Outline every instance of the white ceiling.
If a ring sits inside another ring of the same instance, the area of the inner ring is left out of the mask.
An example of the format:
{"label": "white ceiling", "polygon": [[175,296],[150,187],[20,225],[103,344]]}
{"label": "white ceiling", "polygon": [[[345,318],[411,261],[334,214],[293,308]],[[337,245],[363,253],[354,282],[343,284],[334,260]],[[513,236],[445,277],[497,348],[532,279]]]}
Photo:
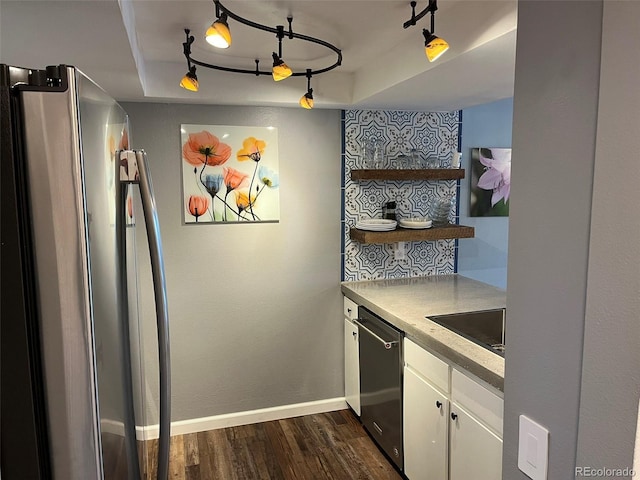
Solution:
{"label": "white ceiling", "polygon": [[[306,89],[306,78],[292,78],[276,83],[267,76],[243,75],[198,68],[200,90],[196,93],[186,91],[177,84],[188,68],[182,50],[185,28],[189,28],[196,39],[192,48],[192,57],[203,62],[253,69],[255,58],[261,58],[261,69],[270,69],[271,51],[278,51],[275,35],[249,28],[229,19],[234,44],[227,50],[217,50],[204,42],[203,33],[215,17],[214,3],[208,0],[0,0],[0,62],[32,68],[61,63],[76,65],[118,100],[177,102],[208,104],[295,106]],[[250,20],[271,26],[286,24],[286,15],[293,14],[293,31],[328,41],[343,51],[343,65],[333,71],[314,77],[312,81],[316,108],[371,108],[429,110],[453,110],[508,97],[513,94],[517,8],[517,0],[440,0],[436,20],[436,33],[450,43],[451,49],[435,63],[429,63],[424,54],[422,28],[429,28],[429,14],[410,29],[403,29],[403,23],[412,16],[408,0],[290,0],[221,0],[232,11]],[[282,56],[295,71],[331,65],[336,58],[333,52],[306,42],[284,39]],[[427,6],[427,0],[419,0],[417,12]]]}

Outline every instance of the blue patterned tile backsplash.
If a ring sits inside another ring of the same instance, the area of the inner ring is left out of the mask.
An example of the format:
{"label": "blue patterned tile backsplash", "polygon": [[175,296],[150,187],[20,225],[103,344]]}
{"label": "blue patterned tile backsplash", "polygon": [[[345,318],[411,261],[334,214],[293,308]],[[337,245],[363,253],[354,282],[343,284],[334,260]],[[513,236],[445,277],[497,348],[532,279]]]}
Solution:
{"label": "blue patterned tile backsplash", "polygon": [[[436,181],[351,181],[350,174],[352,169],[361,167],[361,148],[366,140],[374,138],[383,142],[386,158],[392,159],[415,148],[425,157],[449,160],[458,149],[459,127],[459,112],[419,112],[363,110],[345,110],[343,117],[343,213],[343,281],[353,281],[408,277],[455,273],[456,240],[408,242],[405,259],[395,259],[392,244],[363,244],[351,241],[349,231],[360,218],[381,217],[382,204],[391,201],[397,202],[396,213],[398,218],[413,216],[428,216],[430,202],[438,198],[456,198],[460,191],[456,180]],[[450,220],[454,223],[458,213],[453,211]]]}

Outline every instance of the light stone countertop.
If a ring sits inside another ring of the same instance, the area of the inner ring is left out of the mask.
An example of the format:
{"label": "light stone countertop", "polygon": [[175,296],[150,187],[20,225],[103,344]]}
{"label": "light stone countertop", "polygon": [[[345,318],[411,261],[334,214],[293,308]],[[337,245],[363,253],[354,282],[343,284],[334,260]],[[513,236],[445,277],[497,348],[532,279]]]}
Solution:
{"label": "light stone countertop", "polygon": [[358,304],[367,308],[404,332],[406,336],[421,346],[438,354],[449,362],[457,365],[499,390],[503,392],[504,378],[504,358],[426,318],[430,316],[502,308],[506,307],[506,291],[457,274],[408,278],[353,282],[342,282],[341,287],[343,294]]}

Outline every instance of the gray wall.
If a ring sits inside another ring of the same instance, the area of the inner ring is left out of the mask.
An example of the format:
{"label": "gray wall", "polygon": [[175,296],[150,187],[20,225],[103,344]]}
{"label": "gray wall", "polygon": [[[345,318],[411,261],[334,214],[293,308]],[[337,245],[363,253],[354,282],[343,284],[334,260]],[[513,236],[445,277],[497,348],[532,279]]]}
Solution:
{"label": "gray wall", "polygon": [[462,113],[462,167],[466,169],[468,177],[460,182],[460,224],[472,226],[476,229],[474,239],[460,241],[458,249],[458,273],[502,288],[507,288],[507,262],[509,217],[469,217],[470,167],[470,149],[478,147],[495,147],[510,148],[512,139],[513,99],[510,98],[464,109]]}
{"label": "gray wall", "polygon": [[640,61],[636,52],[640,41],[640,5],[636,2],[607,2],[604,6],[601,77],[589,260],[584,349],[577,464],[586,467],[631,467],[640,386],[640,329],[638,313],[640,309],[640,194],[638,188],[640,173],[640,97],[637,92],[640,81]]}
{"label": "gray wall", "polygon": [[[133,147],[148,151],[164,243],[171,331],[173,390],[172,420],[176,421],[343,396],[343,343],[340,284],[340,153],[341,135],[339,111],[140,103],[123,104],[131,118]],[[280,180],[280,223],[266,224],[212,225],[183,225],[180,123],[223,125],[272,126],[278,128]],[[157,423],[157,378],[153,296],[149,288],[149,261],[140,253],[140,298],[145,360],[147,424]],[[146,240],[139,217],[137,240],[140,252],[145,252]]]}
{"label": "gray wall", "polygon": [[517,469],[518,435],[518,416],[523,413],[550,429],[549,479],[573,479],[576,457],[591,213],[591,207],[599,83],[602,1],[519,1],[514,102],[512,177],[509,235],[507,313],[508,320],[505,383],[505,413],[503,478],[512,480],[529,478]]}

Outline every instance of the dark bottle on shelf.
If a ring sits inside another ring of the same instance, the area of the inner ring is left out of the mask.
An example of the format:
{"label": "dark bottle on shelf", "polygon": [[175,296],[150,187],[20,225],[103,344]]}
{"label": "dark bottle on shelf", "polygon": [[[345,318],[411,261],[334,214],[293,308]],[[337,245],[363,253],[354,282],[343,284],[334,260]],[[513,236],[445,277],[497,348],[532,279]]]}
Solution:
{"label": "dark bottle on shelf", "polygon": [[396,203],[394,200],[383,205],[382,210],[382,215],[384,219],[396,220]]}

